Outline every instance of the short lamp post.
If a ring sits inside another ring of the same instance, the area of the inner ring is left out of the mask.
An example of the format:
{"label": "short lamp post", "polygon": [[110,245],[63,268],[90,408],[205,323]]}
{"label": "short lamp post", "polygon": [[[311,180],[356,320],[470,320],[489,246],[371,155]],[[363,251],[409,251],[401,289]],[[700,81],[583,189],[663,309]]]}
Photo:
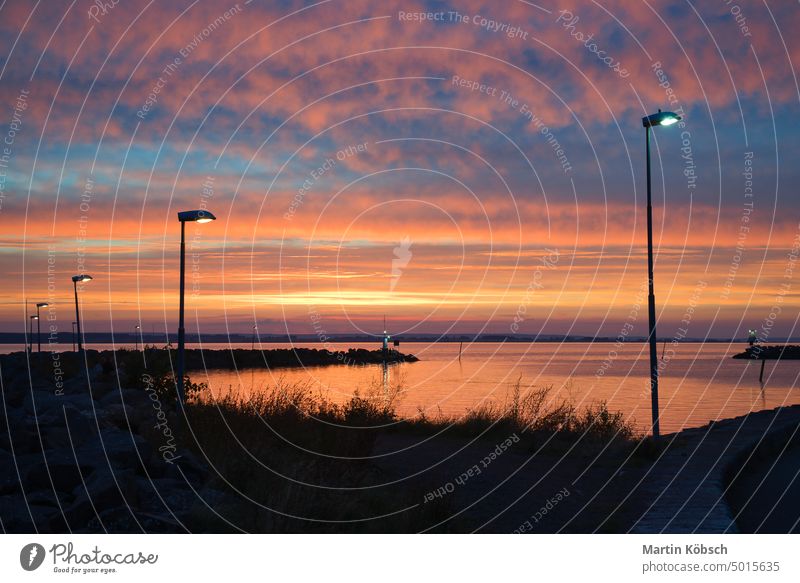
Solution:
{"label": "short lamp post", "polygon": [[139,336],[141,328],[140,325],[136,325],[134,334],[135,336],[135,350],[138,351],[139,349]]}
{"label": "short lamp post", "polygon": [[177,372],[177,397],[179,406],[182,407],[185,401],[184,388],[185,348],[184,309],[185,273],[185,222],[207,223],[217,219],[211,212],[204,210],[194,210],[178,212],[178,219],[181,224],[179,295],[179,316],[178,339]]}
{"label": "short lamp post", "polygon": [[649,336],[651,401],[652,412],[653,436],[656,440],[660,436],[659,419],[658,390],[658,368],[655,301],[654,294],[654,279],[653,270],[654,266],[653,251],[651,177],[650,146],[650,136],[651,128],[659,126],[668,126],[680,121],[681,117],[674,113],[659,110],[658,113],[645,117],[642,120],[646,133],[646,169],[647,191],[647,223],[648,245],[648,282]]}
{"label": "short lamp post", "polygon": [[91,281],[93,279],[90,275],[84,274],[72,276],[72,280],[74,288],[74,293],[76,314],[77,342],[78,351],[80,354],[83,350],[83,347],[81,331],[80,314],[77,289],[77,283],[83,283]]}
{"label": "short lamp post", "polygon": [[37,311],[36,315],[37,325],[37,352],[40,353],[41,351],[41,338],[40,315],[40,309],[49,306],[49,303],[44,302],[36,304]]}
{"label": "short lamp post", "polygon": [[36,315],[31,315],[29,321],[29,354],[33,355],[32,354],[32,349],[33,341],[32,330],[33,322],[34,320],[38,320],[38,316]]}

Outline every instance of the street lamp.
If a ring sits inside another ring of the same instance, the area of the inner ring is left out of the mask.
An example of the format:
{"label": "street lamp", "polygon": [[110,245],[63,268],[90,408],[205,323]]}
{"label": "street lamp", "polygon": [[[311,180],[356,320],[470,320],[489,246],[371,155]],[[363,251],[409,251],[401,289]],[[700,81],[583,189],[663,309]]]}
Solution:
{"label": "street lamp", "polygon": [[38,344],[37,352],[39,353],[41,352],[40,323],[40,308],[48,307],[50,303],[43,302],[36,304],[37,312],[36,316],[37,322],[37,346]]}
{"label": "street lamp", "polygon": [[93,279],[90,275],[84,274],[72,276],[72,280],[74,288],[75,305],[76,313],[77,341],[78,350],[79,354],[83,350],[82,341],[80,321],[80,314],[78,301],[77,286],[78,282],[84,283],[92,280]]}
{"label": "street lamp", "polygon": [[177,397],[179,405],[182,406],[184,402],[184,358],[185,344],[184,311],[185,267],[185,222],[207,223],[217,219],[211,212],[204,210],[193,210],[178,212],[178,219],[181,224],[180,265],[180,285],[178,343],[177,386]]}
{"label": "street lamp", "polygon": [[38,320],[38,316],[36,315],[32,315],[28,318],[30,318],[29,323],[29,352],[32,356],[32,346],[33,342],[32,333],[32,328],[33,322],[34,320]]}
{"label": "street lamp", "polygon": [[647,221],[648,243],[648,279],[649,337],[651,399],[653,431],[653,437],[658,438],[660,434],[659,423],[658,384],[658,369],[655,302],[654,294],[652,216],[651,175],[650,150],[650,132],[652,127],[673,125],[682,118],[673,112],[663,112],[659,109],[657,113],[644,117],[642,121],[646,132],[646,169],[647,191]]}
{"label": "street lamp", "polygon": [[138,346],[139,342],[139,338],[140,330],[141,329],[140,325],[136,325],[135,328],[135,350],[137,351],[139,350]]}

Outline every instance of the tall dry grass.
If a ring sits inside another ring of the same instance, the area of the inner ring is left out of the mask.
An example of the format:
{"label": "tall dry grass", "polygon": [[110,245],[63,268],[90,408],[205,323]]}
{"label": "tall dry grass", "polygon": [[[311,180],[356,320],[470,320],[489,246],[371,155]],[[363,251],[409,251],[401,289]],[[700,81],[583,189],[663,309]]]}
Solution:
{"label": "tall dry grass", "polygon": [[419,506],[424,494],[405,483],[386,486],[391,481],[370,459],[377,438],[397,432],[447,432],[468,437],[519,434],[522,439],[520,446],[522,452],[532,438],[557,436],[562,439],[600,443],[634,438],[634,431],[620,413],[611,413],[603,402],[579,411],[570,400],[557,400],[551,387],[523,387],[521,380],[511,386],[505,399],[499,403],[488,401],[460,416],[418,414],[411,418],[401,418],[396,412],[404,391],[401,381],[386,390],[377,383],[339,403],[308,384],[279,382],[275,387],[245,398],[232,395],[196,398],[186,408],[192,439],[186,442],[218,472],[217,483],[242,502],[219,511],[233,523],[253,532],[413,532],[429,527],[448,514],[447,500]]}
{"label": "tall dry grass", "polygon": [[422,411],[415,417],[404,422],[418,430],[437,431],[446,430],[456,434],[472,436],[498,432],[507,434],[552,435],[557,434],[562,438],[579,438],[592,441],[631,440],[638,438],[634,425],[620,412],[611,412],[605,401],[596,402],[582,409],[578,408],[571,397],[557,397],[552,386],[540,387],[524,387],[521,377],[510,387],[502,401],[488,400],[468,410],[463,415],[445,415],[440,411],[434,416],[427,415]]}

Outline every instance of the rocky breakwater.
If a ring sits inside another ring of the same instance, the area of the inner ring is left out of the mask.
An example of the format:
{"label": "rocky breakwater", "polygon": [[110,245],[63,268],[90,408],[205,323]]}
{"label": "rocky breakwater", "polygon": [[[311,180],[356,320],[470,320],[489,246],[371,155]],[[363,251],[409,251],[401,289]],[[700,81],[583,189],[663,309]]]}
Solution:
{"label": "rocky breakwater", "polygon": [[[301,367],[347,365],[352,366],[407,362],[415,362],[419,359],[413,355],[407,355],[395,350],[389,350],[385,353],[381,350],[351,349],[344,351],[331,351],[323,349],[303,348],[269,349],[264,350],[232,349],[217,350],[203,349],[187,349],[185,353],[186,370],[226,369],[271,368],[271,369]],[[111,351],[98,352],[99,359],[107,359]],[[166,352],[162,349],[149,349],[154,354]]]}
{"label": "rocky breakwater", "polygon": [[3,412],[0,416],[0,528],[6,533],[51,532],[174,532],[226,530],[212,511],[231,502],[220,487],[215,487],[215,473],[185,446],[189,432],[174,408],[153,387],[153,378],[144,373],[134,389],[122,368],[98,363],[82,372],[74,355],[67,359],[51,353],[33,354],[17,353],[0,357],[0,368]]}
{"label": "rocky breakwater", "polygon": [[742,353],[734,354],[731,358],[738,359],[783,360],[800,360],[800,346],[794,345],[756,345],[747,348]]}

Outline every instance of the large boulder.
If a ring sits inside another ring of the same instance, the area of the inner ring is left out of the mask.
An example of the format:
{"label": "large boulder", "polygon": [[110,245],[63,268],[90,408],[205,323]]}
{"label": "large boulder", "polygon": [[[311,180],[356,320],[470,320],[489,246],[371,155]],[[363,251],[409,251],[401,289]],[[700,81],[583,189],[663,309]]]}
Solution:
{"label": "large boulder", "polygon": [[83,484],[73,490],[75,497],[73,504],[65,510],[65,515],[72,528],[80,529],[88,525],[91,520],[107,509],[118,507],[136,507],[138,503],[138,493],[134,474],[132,470],[112,471],[105,469],[94,472]]}
{"label": "large boulder", "polygon": [[88,441],[76,450],[76,455],[81,462],[93,465],[97,467],[110,467],[115,470],[124,469],[132,469],[137,472],[150,458],[152,454],[152,448],[146,440],[138,435],[112,428],[102,429],[99,435]]}
{"label": "large boulder", "polygon": [[93,381],[90,386],[90,391],[91,397],[95,400],[100,400],[105,396],[116,391],[118,389],[116,381]]}
{"label": "large boulder", "polygon": [[70,404],[66,404],[60,414],[52,410],[37,419],[38,425],[46,450],[50,450],[65,446],[78,447],[97,437],[99,431],[97,422],[91,412],[85,413]]}
{"label": "large boulder", "polygon": [[130,427],[136,427],[141,417],[132,406],[121,403],[115,403],[107,404],[97,403],[98,415],[102,420],[105,427],[117,427],[123,429]]}
{"label": "large boulder", "polygon": [[69,492],[82,482],[83,477],[92,471],[91,465],[80,466],[73,461],[46,459],[33,464],[26,469],[23,481],[24,486],[26,490],[54,490],[64,492]]}
{"label": "large boulder", "polygon": [[11,494],[19,491],[19,479],[13,455],[4,449],[0,449],[0,496]]}
{"label": "large boulder", "polygon": [[58,532],[62,533],[69,532],[60,509],[50,505],[28,504],[20,497],[16,496],[0,496],[0,515],[3,521],[3,528],[6,533]]}
{"label": "large boulder", "polygon": [[54,390],[43,390],[36,389],[29,390],[24,399],[23,407],[26,414],[31,415],[40,415],[53,410],[61,410],[65,405],[70,405],[83,412],[88,412],[92,411],[92,399],[85,393],[72,393],[56,394]]}

